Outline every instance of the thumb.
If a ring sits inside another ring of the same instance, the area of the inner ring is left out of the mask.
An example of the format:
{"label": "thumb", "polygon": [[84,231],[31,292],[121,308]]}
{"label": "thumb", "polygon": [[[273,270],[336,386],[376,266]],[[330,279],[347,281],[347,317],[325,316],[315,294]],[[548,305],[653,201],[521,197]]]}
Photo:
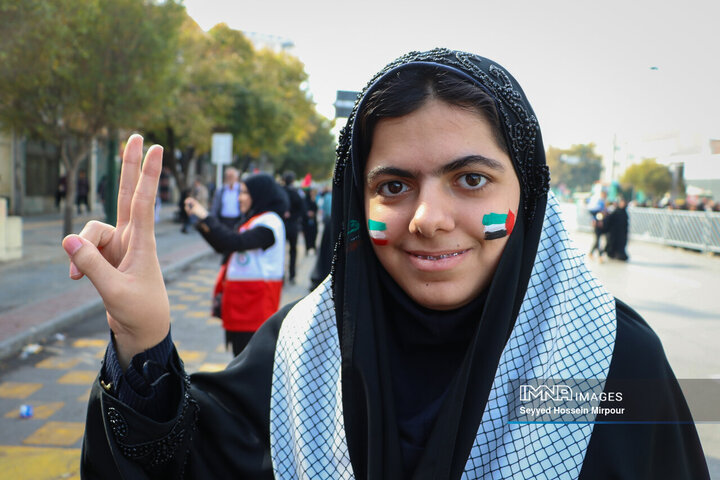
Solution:
{"label": "thumb", "polygon": [[84,274],[88,277],[101,295],[118,272],[102,255],[95,245],[78,235],[69,235],[63,239],[62,245],[71,260],[70,269],[70,277],[75,280],[81,279]]}

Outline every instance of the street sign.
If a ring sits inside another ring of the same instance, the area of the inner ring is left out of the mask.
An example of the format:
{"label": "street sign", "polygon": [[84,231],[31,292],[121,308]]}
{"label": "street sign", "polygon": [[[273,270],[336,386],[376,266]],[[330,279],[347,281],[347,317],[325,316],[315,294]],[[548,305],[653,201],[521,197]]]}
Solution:
{"label": "street sign", "polygon": [[214,133],[212,136],[211,163],[218,165],[228,165],[232,163],[232,134],[228,133]]}
{"label": "street sign", "polygon": [[335,103],[334,105],[336,110],[335,118],[347,118],[351,113],[355,103],[356,99],[360,93],[356,91],[346,91],[338,90]]}

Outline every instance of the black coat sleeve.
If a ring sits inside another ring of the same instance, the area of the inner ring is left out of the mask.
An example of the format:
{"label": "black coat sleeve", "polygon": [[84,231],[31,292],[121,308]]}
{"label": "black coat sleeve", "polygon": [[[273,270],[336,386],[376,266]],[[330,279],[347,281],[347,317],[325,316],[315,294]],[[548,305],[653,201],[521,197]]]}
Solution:
{"label": "black coat sleeve", "polygon": [[262,226],[255,227],[242,233],[229,228],[214,217],[209,216],[195,224],[196,228],[215,251],[224,254],[228,254],[237,251],[242,251],[254,249],[267,249],[275,243],[273,231],[269,228]]}
{"label": "black coat sleeve", "polygon": [[186,375],[181,360],[174,350],[166,373],[155,382],[164,382],[163,388],[172,392],[166,408],[175,414],[166,422],[157,422],[140,414],[103,389],[98,378],[93,385],[90,397],[82,452],[81,473],[83,479],[193,479],[230,478],[268,480],[273,478],[269,444],[270,393],[275,346],[282,321],[293,304],[289,304],[264,323],[241,354],[232,361],[224,371]]}
{"label": "black coat sleeve", "polygon": [[660,340],[643,319],[629,307],[617,300],[617,331],[614,351],[604,392],[622,392],[623,396],[621,403],[602,402],[601,407],[623,406],[626,410],[622,417],[597,417],[595,421],[608,422],[595,424],[579,478],[583,480],[608,479],[648,480],[652,479],[699,480],[709,479],[707,465],[692,417],[679,384],[665,356]]}

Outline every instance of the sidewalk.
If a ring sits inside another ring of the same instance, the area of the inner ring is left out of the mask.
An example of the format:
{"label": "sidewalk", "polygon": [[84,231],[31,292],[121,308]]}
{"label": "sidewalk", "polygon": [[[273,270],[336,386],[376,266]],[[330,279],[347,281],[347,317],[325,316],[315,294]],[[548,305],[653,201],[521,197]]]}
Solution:
{"label": "sidewalk", "polygon": [[[103,312],[104,308],[101,299],[87,278],[75,282],[68,277],[69,262],[60,244],[62,239],[62,222],[61,213],[23,218],[23,259],[0,263],[0,360],[13,356],[28,344],[41,341],[60,331],[67,326]],[[196,260],[217,255],[196,231],[186,234],[180,232],[181,225],[173,222],[173,216],[177,206],[170,205],[163,207],[156,228],[156,237],[159,260],[166,281]],[[103,213],[96,211],[76,219],[73,230],[78,232],[87,221],[94,219],[103,221]]]}

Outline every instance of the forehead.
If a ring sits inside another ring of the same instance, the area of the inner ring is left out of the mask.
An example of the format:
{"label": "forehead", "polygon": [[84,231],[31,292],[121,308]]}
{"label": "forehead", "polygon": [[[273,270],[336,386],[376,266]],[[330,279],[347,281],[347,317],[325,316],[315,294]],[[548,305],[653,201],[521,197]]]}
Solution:
{"label": "forehead", "polygon": [[510,158],[497,143],[489,123],[480,113],[436,100],[432,100],[410,114],[401,117],[381,119],[376,125],[373,133],[370,151],[365,166],[365,173],[379,166],[395,166],[419,172],[436,170],[440,166],[470,156],[479,156],[494,160],[509,172],[514,170]]}

